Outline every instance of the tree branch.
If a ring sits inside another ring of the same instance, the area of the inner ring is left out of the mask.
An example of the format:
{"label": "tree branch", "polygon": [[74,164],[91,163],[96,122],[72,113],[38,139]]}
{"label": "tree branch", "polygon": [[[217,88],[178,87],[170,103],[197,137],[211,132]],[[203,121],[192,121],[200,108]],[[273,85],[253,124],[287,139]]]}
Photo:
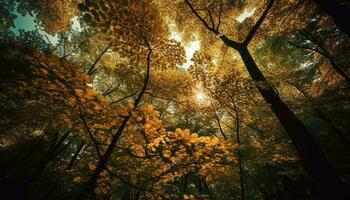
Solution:
{"label": "tree branch", "polygon": [[[216,30],[214,25],[213,23],[213,27],[210,27],[209,25],[203,17],[201,17],[197,11],[189,1],[190,0],[185,0],[185,2],[191,10],[194,15],[195,13],[195,15],[202,23],[207,29],[217,35],[219,35],[219,34],[218,30]],[[210,16],[209,14],[209,16],[212,17],[209,11]]]}
{"label": "tree branch", "polygon": [[225,140],[227,140],[226,134],[224,132],[222,128],[220,120],[216,112],[215,113],[215,117],[218,123],[219,129],[221,133]]}
{"label": "tree branch", "polygon": [[267,6],[262,15],[253,27],[247,36],[243,43],[246,47],[252,39],[258,29],[259,28],[266,17],[269,11],[272,7],[275,1],[276,0],[270,0]]}
{"label": "tree branch", "polygon": [[134,92],[129,95],[119,99],[111,102],[111,104],[114,104],[124,100],[133,96],[137,94],[137,92]]}
{"label": "tree branch", "polygon": [[109,44],[99,55],[95,60],[91,67],[90,68],[87,73],[89,76],[92,76],[95,71],[96,71],[95,69],[96,65],[103,55],[107,52],[110,47]]}

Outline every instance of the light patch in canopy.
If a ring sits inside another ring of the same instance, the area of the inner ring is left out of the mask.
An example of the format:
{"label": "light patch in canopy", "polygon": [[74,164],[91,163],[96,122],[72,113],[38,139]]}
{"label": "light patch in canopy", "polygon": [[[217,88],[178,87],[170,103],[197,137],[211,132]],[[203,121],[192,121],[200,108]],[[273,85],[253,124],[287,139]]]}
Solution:
{"label": "light patch in canopy", "polygon": [[200,42],[197,40],[195,40],[193,41],[184,47],[185,49],[186,61],[187,62],[182,65],[183,68],[188,69],[191,64],[193,64],[193,61],[191,61],[192,58],[194,53],[200,49]]}
{"label": "light patch in canopy", "polygon": [[201,102],[200,103],[205,101],[206,100],[206,96],[203,92],[199,91],[195,94],[197,102]]}
{"label": "light patch in canopy", "polygon": [[242,14],[237,17],[236,20],[240,23],[241,23],[246,19],[252,16],[254,13],[256,9],[254,8],[250,10],[245,10]]}

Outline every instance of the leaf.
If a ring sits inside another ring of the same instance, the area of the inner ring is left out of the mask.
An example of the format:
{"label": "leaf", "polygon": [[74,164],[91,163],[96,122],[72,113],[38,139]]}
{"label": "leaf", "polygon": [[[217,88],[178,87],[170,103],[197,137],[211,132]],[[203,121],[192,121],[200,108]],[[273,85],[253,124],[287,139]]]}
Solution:
{"label": "leaf", "polygon": [[81,179],[82,180],[80,176],[75,177],[73,178],[73,182],[77,183],[81,183]]}

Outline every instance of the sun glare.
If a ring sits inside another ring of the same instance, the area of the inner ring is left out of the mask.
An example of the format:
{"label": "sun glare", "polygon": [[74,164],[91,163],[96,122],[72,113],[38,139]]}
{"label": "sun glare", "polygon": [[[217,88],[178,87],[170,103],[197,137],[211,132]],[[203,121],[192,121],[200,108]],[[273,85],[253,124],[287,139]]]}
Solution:
{"label": "sun glare", "polygon": [[206,96],[203,92],[200,92],[196,93],[196,100],[199,102],[204,102],[206,98]]}
{"label": "sun glare", "polygon": [[175,32],[172,32],[170,36],[170,39],[173,39],[178,42],[181,42],[182,38],[182,37],[179,33]]}

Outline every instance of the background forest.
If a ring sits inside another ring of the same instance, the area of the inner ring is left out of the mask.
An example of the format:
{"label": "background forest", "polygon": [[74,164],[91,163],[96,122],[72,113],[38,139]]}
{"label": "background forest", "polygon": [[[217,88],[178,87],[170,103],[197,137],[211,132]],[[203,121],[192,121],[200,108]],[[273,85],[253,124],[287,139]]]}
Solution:
{"label": "background forest", "polygon": [[350,2],[344,0],[43,0],[0,0],[0,199],[8,200],[19,199],[74,199],[129,200],[160,199],[257,200],[350,199],[350,24]]}

